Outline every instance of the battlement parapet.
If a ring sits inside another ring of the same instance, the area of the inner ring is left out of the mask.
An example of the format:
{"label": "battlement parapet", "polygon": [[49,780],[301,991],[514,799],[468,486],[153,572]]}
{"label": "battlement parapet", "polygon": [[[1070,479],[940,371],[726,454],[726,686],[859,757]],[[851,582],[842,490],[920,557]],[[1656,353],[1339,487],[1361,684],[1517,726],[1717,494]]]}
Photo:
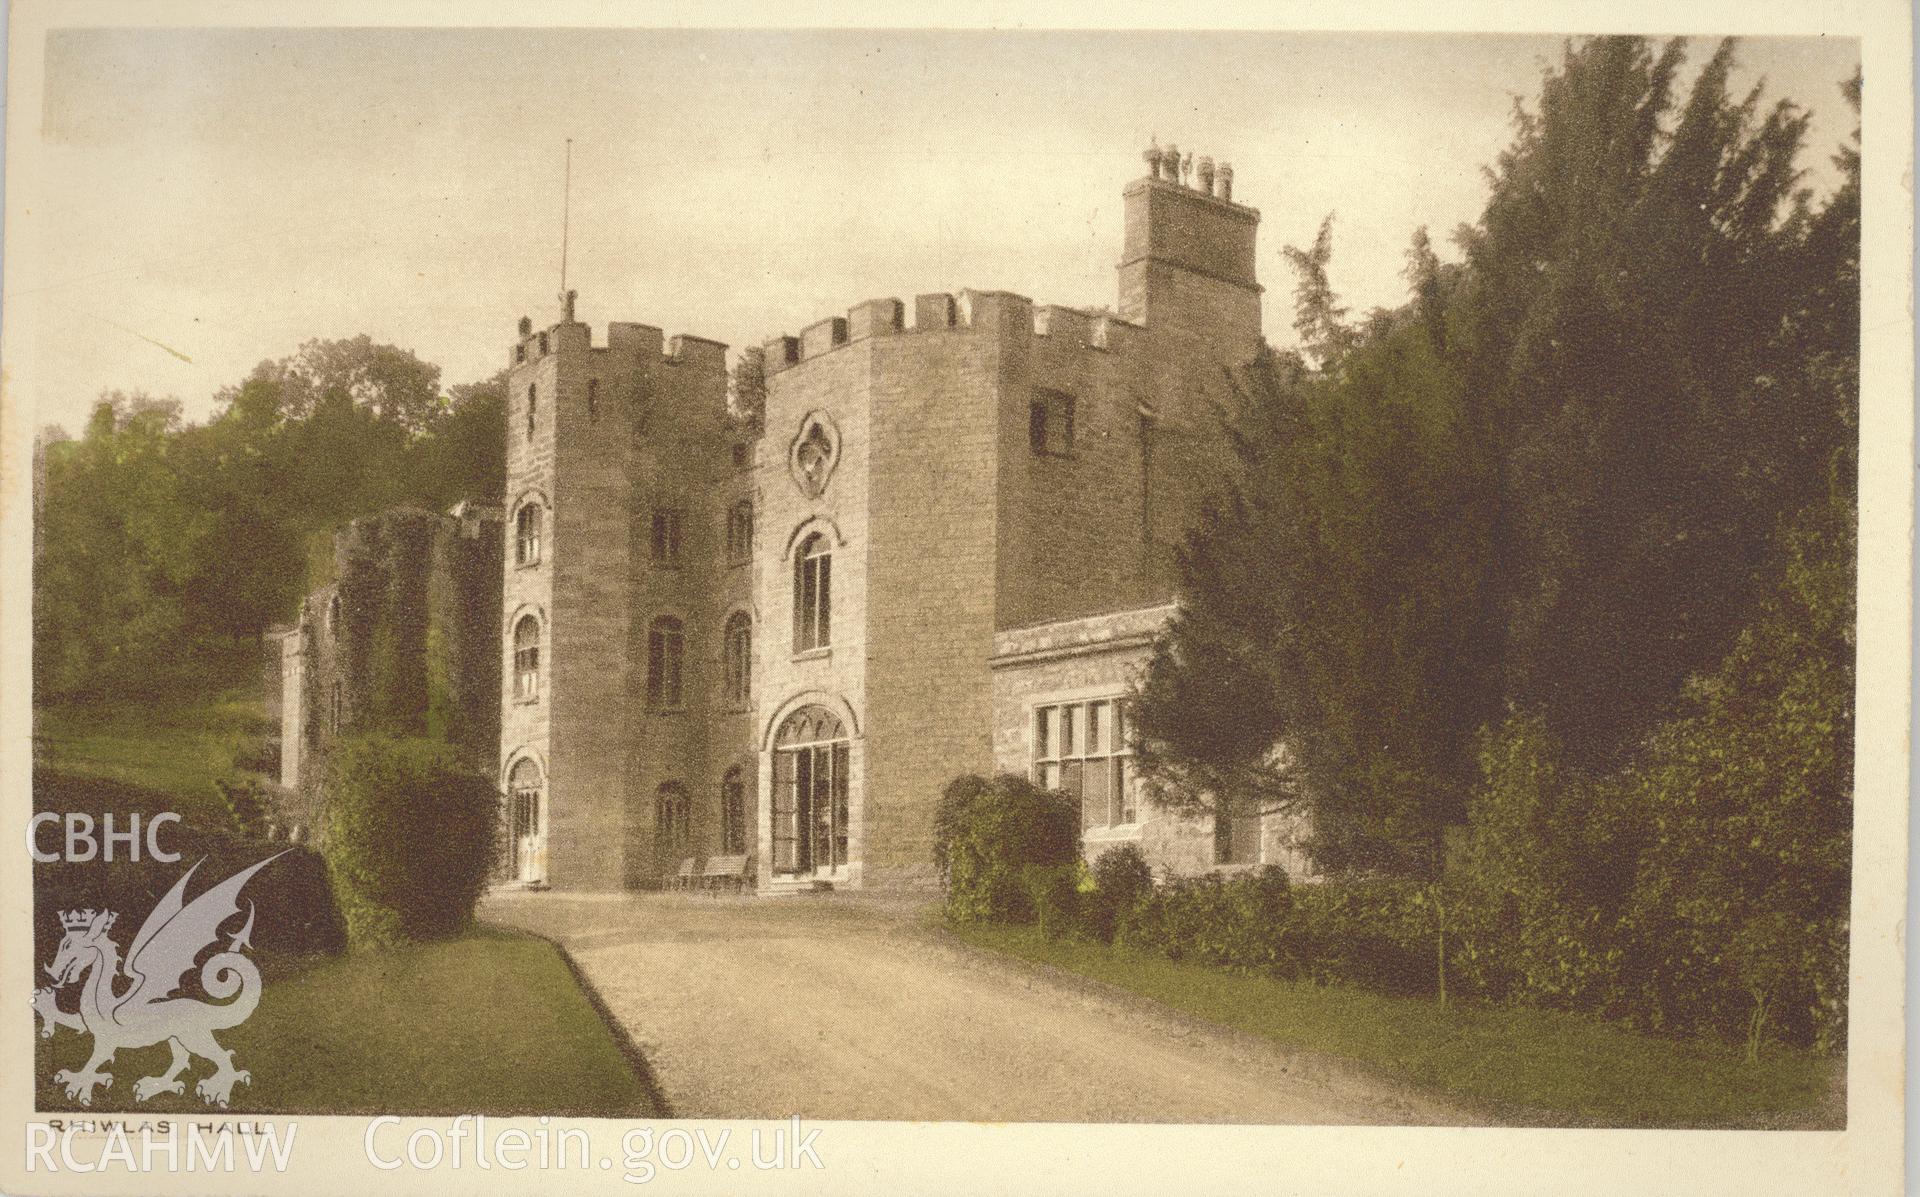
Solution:
{"label": "battlement parapet", "polygon": [[636,360],[659,358],[664,355],[665,335],[661,328],[635,322],[612,322],[607,326],[606,349],[610,352],[624,356],[630,355]]}
{"label": "battlement parapet", "polygon": [[726,343],[691,334],[677,334],[669,339],[660,327],[629,321],[608,322],[603,342],[596,344],[592,328],[584,322],[560,321],[544,329],[534,329],[529,319],[522,316],[511,364],[517,367],[575,350],[630,359],[635,363],[658,361],[673,365],[725,371]]}
{"label": "battlement parapet", "polygon": [[1059,344],[1100,351],[1126,353],[1133,350],[1144,333],[1143,326],[1112,313],[1057,305],[1036,305],[1028,297],[1009,292],[965,289],[958,292],[916,295],[913,302],[914,321],[909,327],[905,320],[906,306],[897,298],[872,299],[849,309],[845,316],[830,316],[806,326],[799,335],[779,335],[763,342],[767,372],[779,372],[870,337],[912,335],[926,332],[996,330],[1003,334],[1046,337]]}
{"label": "battlement parapet", "polygon": [[1033,329],[1035,336],[1048,338],[1059,343],[1125,355],[1133,350],[1144,330],[1142,326],[1105,311],[1092,311],[1053,305],[1041,305],[1033,309]]}
{"label": "battlement parapet", "polygon": [[951,294],[943,292],[916,296],[914,331],[923,331],[952,328],[957,317],[955,300]]}
{"label": "battlement parapet", "polygon": [[847,318],[847,340],[859,340],[870,336],[895,334],[903,331],[903,305],[899,299],[887,298],[867,301],[849,310]]}
{"label": "battlement parapet", "polygon": [[802,360],[815,358],[847,343],[848,320],[841,316],[833,316],[816,322],[803,329],[799,338],[800,356]]}
{"label": "battlement parapet", "polygon": [[718,341],[688,334],[678,334],[671,339],[666,360],[670,365],[687,366],[725,372],[725,356],[727,345]]}

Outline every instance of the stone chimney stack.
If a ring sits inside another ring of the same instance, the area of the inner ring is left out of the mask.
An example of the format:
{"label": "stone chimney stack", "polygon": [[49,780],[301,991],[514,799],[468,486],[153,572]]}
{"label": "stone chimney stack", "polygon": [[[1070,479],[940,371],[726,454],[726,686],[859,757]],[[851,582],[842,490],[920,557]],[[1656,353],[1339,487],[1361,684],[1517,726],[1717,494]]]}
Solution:
{"label": "stone chimney stack", "polygon": [[1261,341],[1260,287],[1256,274],[1256,238],[1260,213],[1231,200],[1232,166],[1155,144],[1143,154],[1150,173],[1128,185],[1124,192],[1124,241],[1119,273],[1119,312],[1126,319],[1210,342],[1220,342],[1235,355],[1252,352]]}

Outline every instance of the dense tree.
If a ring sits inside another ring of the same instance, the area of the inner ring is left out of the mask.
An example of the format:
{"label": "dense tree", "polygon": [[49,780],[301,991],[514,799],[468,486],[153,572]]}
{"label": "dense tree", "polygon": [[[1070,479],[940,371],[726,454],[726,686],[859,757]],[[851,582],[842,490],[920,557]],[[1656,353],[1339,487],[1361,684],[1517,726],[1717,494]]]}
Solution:
{"label": "dense tree", "polygon": [[765,349],[759,346],[750,346],[741,351],[729,378],[729,406],[733,416],[757,431],[764,420],[767,386]]}
{"label": "dense tree", "polygon": [[1377,315],[1363,331],[1347,326],[1325,280],[1331,225],[1324,225],[1313,249],[1292,254],[1302,266],[1298,325],[1322,371],[1270,355],[1243,372],[1233,424],[1241,484],[1210,505],[1177,559],[1184,603],[1135,703],[1144,769],[1164,803],[1202,809],[1236,801],[1270,809],[1293,804],[1312,811],[1315,853],[1328,866],[1367,864],[1429,873],[1440,866],[1442,828],[1462,818],[1473,767],[1472,736],[1491,710],[1493,659],[1484,614],[1490,465],[1442,337],[1448,288],[1423,237],[1417,238],[1408,269],[1420,298],[1398,316]]}
{"label": "dense tree", "polygon": [[104,397],[80,440],[47,440],[40,447],[35,587],[36,687],[40,699],[150,696],[236,678],[258,658],[258,637],[267,626],[290,617],[304,588],[307,545],[313,536],[358,516],[401,503],[443,509],[464,496],[499,501],[504,482],[504,382],[500,376],[439,394],[439,368],[363,336],[344,341],[310,341],[291,357],[258,366],[245,381],[218,394],[220,413],[202,425],[183,424],[177,401],[114,393]]}
{"label": "dense tree", "polygon": [[464,498],[502,503],[505,489],[506,375],[504,370],[485,381],[450,387],[444,412],[411,445],[409,473],[413,500],[431,508],[444,508]]}
{"label": "dense tree", "polygon": [[[1852,512],[1851,444],[1857,427],[1858,152],[1841,152],[1842,186],[1815,212],[1796,164],[1807,113],[1785,100],[1762,112],[1760,91],[1728,97],[1734,47],[1722,43],[1680,100],[1681,45],[1609,37],[1575,44],[1546,76],[1536,111],[1517,108],[1514,143],[1490,173],[1491,196],[1481,220],[1459,232],[1465,262],[1443,267],[1422,233],[1409,256],[1410,304],[1353,325],[1328,285],[1332,225],[1288,256],[1298,272],[1295,324],[1306,360],[1270,358],[1244,373],[1235,426],[1239,476],[1207,509],[1178,560],[1183,603],[1140,692],[1141,763],[1161,799],[1192,810],[1238,799],[1310,809],[1319,864],[1428,872],[1439,863],[1440,827],[1461,818],[1475,781],[1473,736],[1509,706],[1536,737],[1564,796],[1631,761],[1652,733],[1687,707],[1687,680],[1716,670],[1761,610],[1784,529],[1822,502]],[[1604,829],[1571,828],[1569,845]]]}
{"label": "dense tree", "polygon": [[265,384],[276,395],[278,413],[287,420],[300,421],[317,413],[330,402],[342,401],[409,432],[423,432],[445,407],[439,386],[440,367],[424,362],[408,350],[376,343],[363,334],[343,340],[309,340],[287,358],[261,362],[246,382]]}
{"label": "dense tree", "polygon": [[1770,383],[1796,364],[1776,333],[1806,296],[1817,259],[1804,251],[1806,222],[1796,158],[1808,118],[1788,100],[1759,115],[1760,90],[1732,100],[1726,93],[1734,47],[1724,42],[1703,68],[1683,105],[1673,92],[1683,44],[1656,52],[1639,38],[1601,38],[1572,48],[1544,81],[1537,112],[1517,112],[1515,140],[1492,174],[1492,194],[1480,224],[1462,231],[1469,280],[1457,308],[1457,362],[1502,445],[1497,536],[1509,696],[1540,713],[1577,763],[1613,762],[1666,713],[1684,677],[1717,661],[1752,610],[1757,577],[1804,462],[1764,431],[1777,413]]}

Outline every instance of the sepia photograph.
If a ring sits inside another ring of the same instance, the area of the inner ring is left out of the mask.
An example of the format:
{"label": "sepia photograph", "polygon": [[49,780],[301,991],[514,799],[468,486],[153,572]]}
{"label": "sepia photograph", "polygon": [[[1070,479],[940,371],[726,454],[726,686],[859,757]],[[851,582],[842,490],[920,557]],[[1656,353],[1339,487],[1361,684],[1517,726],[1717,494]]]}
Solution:
{"label": "sepia photograph", "polygon": [[[1037,1190],[1129,1192],[1116,1132],[1177,1177],[1204,1134],[1232,1153],[1388,1128],[1525,1132],[1529,1151],[1580,1153],[1561,1132],[1714,1131],[1651,1141],[1702,1153],[1682,1191],[1720,1191],[1707,1152],[1838,1160],[1871,1129],[1880,1157],[1846,1191],[1898,1191],[1905,844],[1912,450],[1910,142],[1911,80],[1861,36],[1668,20],[1617,33],[1544,18],[1537,33],[1427,29],[710,27],[583,27],[531,10],[453,25],[63,18],[43,2],[9,77],[4,413],[9,470],[8,820],[29,854],[8,907],[10,1191],[299,1191],[357,1175],[392,1192],[669,1188],[845,1192],[967,1142]],[[1384,1191],[1416,1182],[1384,1145],[1362,1173],[1186,1172],[1200,1191]],[[959,1170],[924,1191],[974,1191]]]}

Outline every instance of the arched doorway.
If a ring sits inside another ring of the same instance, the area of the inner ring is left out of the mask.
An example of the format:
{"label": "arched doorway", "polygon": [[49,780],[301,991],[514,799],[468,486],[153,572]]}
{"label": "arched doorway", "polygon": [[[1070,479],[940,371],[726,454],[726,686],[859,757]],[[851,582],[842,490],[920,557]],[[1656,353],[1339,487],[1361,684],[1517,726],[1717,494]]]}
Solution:
{"label": "arched doorway", "polygon": [[668,781],[658,787],[654,796],[654,855],[656,872],[663,878],[670,878],[681,860],[693,853],[691,802],[686,788],[678,781]]}
{"label": "arched doorway", "polygon": [[824,707],[807,706],[795,711],[782,723],[774,738],[771,807],[772,870],[776,875],[832,877],[844,876],[848,860],[848,825],[850,750],[846,730],[840,719]]}
{"label": "arched doorway", "polygon": [[509,879],[526,884],[544,884],[546,880],[546,822],[544,780],[540,766],[531,758],[522,758],[513,765],[508,778],[508,815]]}

